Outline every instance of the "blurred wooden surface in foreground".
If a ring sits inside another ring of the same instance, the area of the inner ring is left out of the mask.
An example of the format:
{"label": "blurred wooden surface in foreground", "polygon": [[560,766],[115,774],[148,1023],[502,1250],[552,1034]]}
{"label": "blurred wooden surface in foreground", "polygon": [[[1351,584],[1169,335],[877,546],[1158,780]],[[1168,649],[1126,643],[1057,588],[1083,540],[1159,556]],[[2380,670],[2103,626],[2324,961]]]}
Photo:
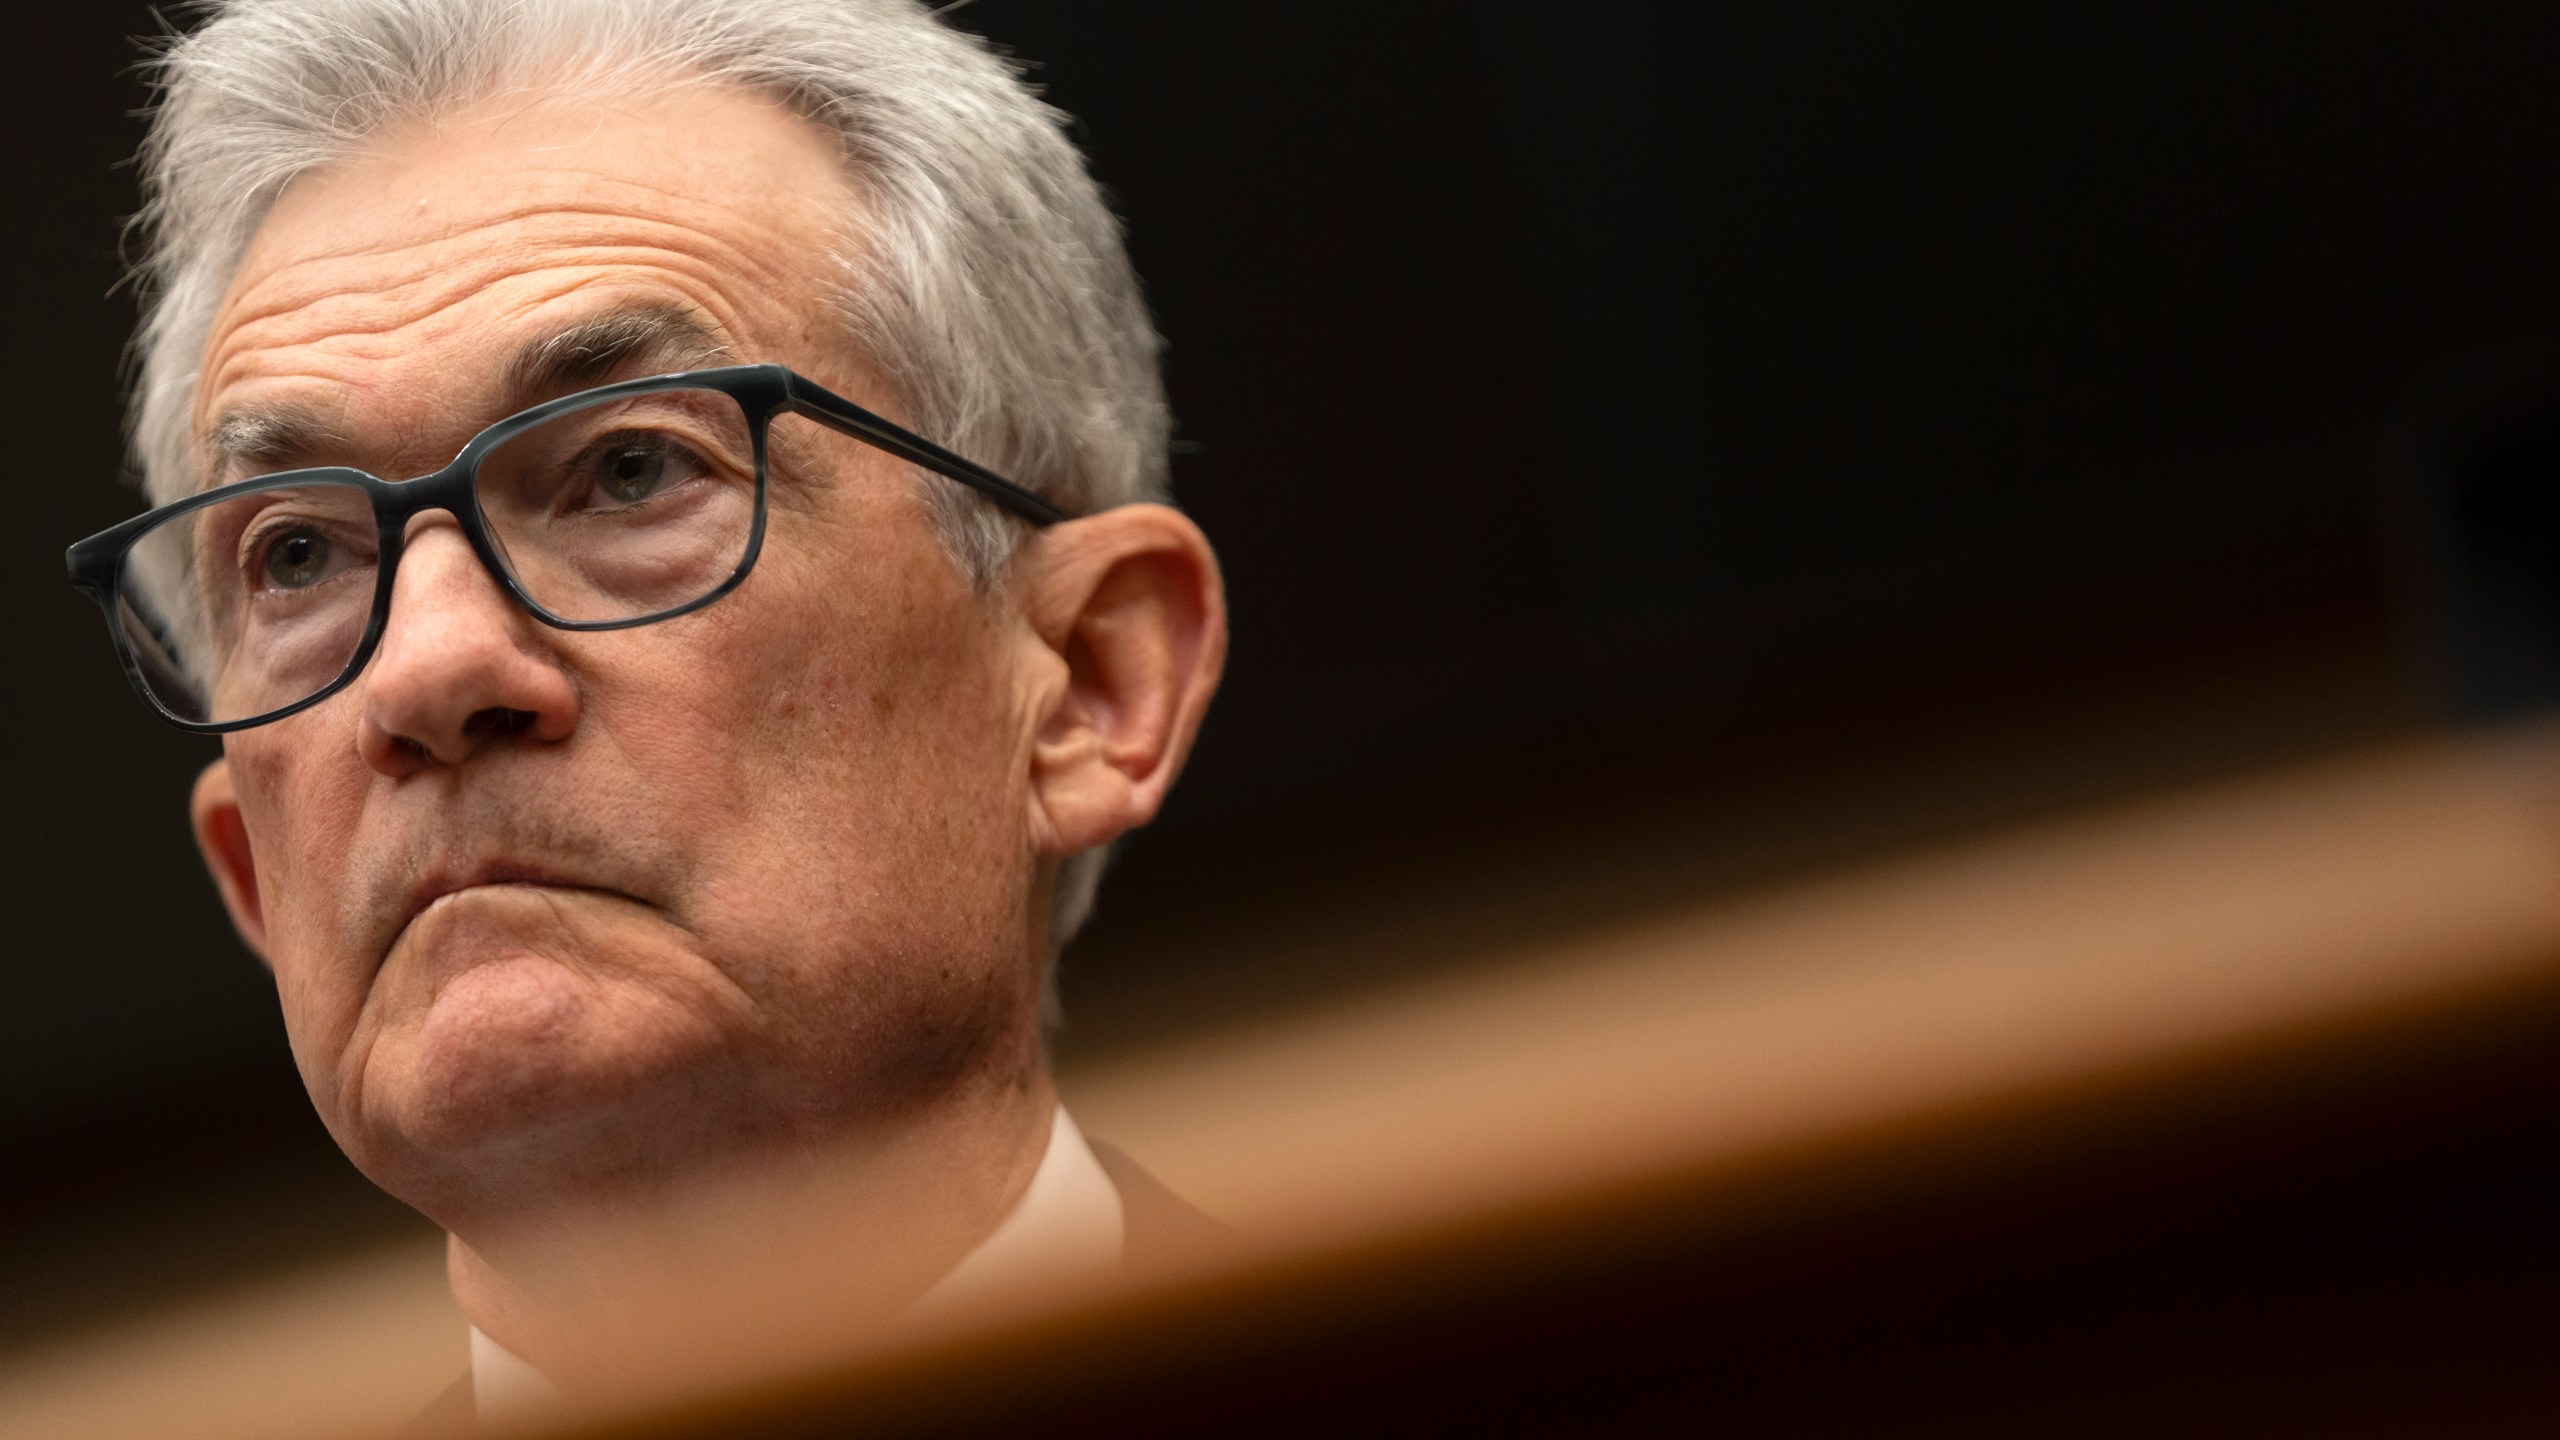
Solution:
{"label": "blurred wooden surface in foreground", "polygon": [[[1310,1428],[1567,1431],[2256,1433],[2293,1424],[2327,1433],[2523,1433],[2560,1423],[2552,1124],[2560,1099],[2560,735],[2544,730],[2410,746],[2109,812],[1502,957],[1470,972],[1067,1076],[1077,1118],[1252,1239],[1234,1255],[1102,1296],[1059,1296],[805,1375],[603,1427],[610,1434],[1302,1433]],[[0,1378],[0,1433],[274,1435],[355,1431],[411,1408],[459,1363],[453,1320],[418,1268],[382,1258],[247,1300],[22,1357]]]}

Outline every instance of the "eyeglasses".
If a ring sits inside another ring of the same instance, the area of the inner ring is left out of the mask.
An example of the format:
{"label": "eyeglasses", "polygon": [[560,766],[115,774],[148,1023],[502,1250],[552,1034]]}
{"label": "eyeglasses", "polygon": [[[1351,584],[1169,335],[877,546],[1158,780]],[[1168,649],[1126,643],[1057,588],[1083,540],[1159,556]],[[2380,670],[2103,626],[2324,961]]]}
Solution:
{"label": "eyeglasses", "polygon": [[978,491],[1020,519],[1043,527],[1066,517],[1046,500],[776,365],[742,365],[665,375],[596,387],[525,410],[481,430],[444,469],[397,484],[345,467],[297,469],[229,483],[144,513],[69,547],[71,583],[100,604],[128,679],[161,716],[184,730],[219,734],[281,719],[337,693],[365,667],[387,623],[404,534],[411,517],[430,509],[450,512],[481,562],[518,604],[545,624],[569,631],[615,630],[664,620],[708,606],[744,581],[765,536],[768,442],[776,416],[799,415]]}

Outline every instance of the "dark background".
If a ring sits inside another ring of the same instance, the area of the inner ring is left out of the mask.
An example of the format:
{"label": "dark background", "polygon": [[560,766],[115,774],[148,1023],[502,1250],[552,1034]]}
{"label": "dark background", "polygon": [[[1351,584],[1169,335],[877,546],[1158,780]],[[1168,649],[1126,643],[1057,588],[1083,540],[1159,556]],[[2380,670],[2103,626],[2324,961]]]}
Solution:
{"label": "dark background", "polygon": [[[2560,327],[2560,12],[2543,5],[2132,4],[2007,7],[1473,3],[1204,5],[1192,0],[981,0],[953,18],[1028,58],[1117,199],[1169,341],[1180,496],[1220,547],[1234,600],[1234,662],[1193,767],[1164,819],[1127,848],[1091,936],[1069,956],[1067,1060],[1449,963],[1483,939],[1759,881],[2017,817],[2532,704],[2546,685],[2553,350]],[[5,578],[11,642],[7,1004],[0,1008],[0,1232],[19,1276],[0,1333],[121,1302],[94,1256],[169,1251],[162,1288],[408,1222],[338,1162],[301,1098],[265,975],[231,937],[185,832],[185,787],[212,747],[159,726],[125,690],[93,611],[61,581],[62,546],[138,508],[118,477],[119,219],[133,208],[138,3],[37,6],[12,29],[7,383],[15,480]]]}

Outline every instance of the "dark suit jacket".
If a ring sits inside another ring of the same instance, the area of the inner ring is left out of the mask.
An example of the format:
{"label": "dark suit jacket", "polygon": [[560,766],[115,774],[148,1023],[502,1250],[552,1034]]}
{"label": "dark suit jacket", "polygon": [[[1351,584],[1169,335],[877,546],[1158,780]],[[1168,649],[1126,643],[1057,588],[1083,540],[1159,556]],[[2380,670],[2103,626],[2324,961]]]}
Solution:
{"label": "dark suit jacket", "polygon": [[[1234,1232],[1184,1201],[1115,1146],[1088,1139],[1088,1145],[1121,1197],[1124,1220],[1123,1266],[1138,1272],[1180,1265],[1232,1243]],[[477,1432],[472,1376],[467,1372],[442,1392],[401,1434],[401,1440],[467,1440]]]}

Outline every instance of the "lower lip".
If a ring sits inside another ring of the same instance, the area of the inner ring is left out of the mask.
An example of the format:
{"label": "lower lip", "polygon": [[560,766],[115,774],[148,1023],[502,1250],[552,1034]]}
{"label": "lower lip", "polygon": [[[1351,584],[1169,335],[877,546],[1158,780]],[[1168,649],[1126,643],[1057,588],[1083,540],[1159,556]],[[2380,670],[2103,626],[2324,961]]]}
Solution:
{"label": "lower lip", "polygon": [[440,893],[411,913],[391,939],[395,948],[401,937],[420,920],[441,907],[474,894],[502,890],[541,890],[568,893],[588,893],[620,899],[631,899],[621,892],[598,887],[564,882],[533,880],[502,880],[476,883]]}
{"label": "lower lip", "polygon": [[536,880],[502,880],[470,884],[440,893],[418,908],[412,916],[421,915],[447,902],[480,891],[503,889],[546,889],[567,890],[582,889],[586,887]]}

